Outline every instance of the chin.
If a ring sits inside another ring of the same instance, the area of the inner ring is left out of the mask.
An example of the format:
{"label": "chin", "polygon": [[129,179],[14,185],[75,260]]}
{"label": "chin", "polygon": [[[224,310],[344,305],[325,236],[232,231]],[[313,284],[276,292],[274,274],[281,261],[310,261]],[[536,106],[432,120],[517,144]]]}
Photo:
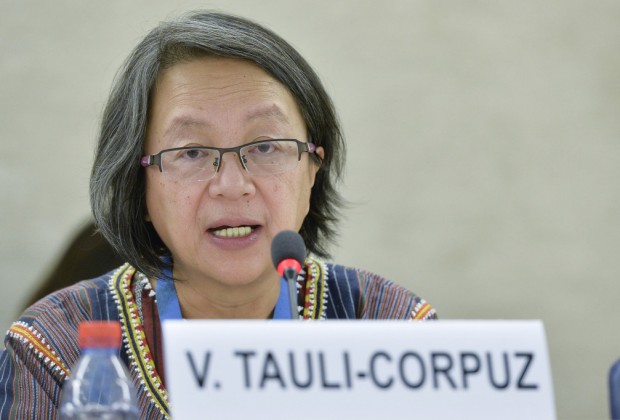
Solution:
{"label": "chin", "polygon": [[253,266],[250,262],[242,261],[243,262],[227,263],[227,266],[231,269],[225,269],[215,273],[213,278],[220,283],[230,286],[237,287],[247,286],[257,282],[261,279],[270,278],[273,273],[273,278],[277,278],[277,274],[272,266],[267,267],[264,265],[251,267]]}

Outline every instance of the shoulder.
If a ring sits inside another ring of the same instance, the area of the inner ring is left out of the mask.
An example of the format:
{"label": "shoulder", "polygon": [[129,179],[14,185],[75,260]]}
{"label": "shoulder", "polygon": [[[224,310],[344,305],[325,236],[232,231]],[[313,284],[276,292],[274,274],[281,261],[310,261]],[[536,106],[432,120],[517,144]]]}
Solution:
{"label": "shoulder", "polygon": [[369,319],[409,319],[422,320],[433,319],[437,317],[435,309],[424,299],[415,293],[377,274],[365,270],[332,263],[325,263],[330,290],[337,291],[341,296],[343,291],[355,298],[357,302],[357,308],[358,318]]}
{"label": "shoulder", "polygon": [[35,325],[45,325],[56,322],[70,319],[75,322],[93,319],[105,319],[109,316],[105,312],[105,308],[111,305],[110,284],[114,271],[96,278],[82,281],[52,293],[36,302],[24,311],[19,321]]}
{"label": "shoulder", "polygon": [[110,291],[110,281],[113,273],[109,273],[94,279],[85,280],[57,291],[36,302],[25,310],[18,321],[14,322],[9,329],[5,338],[5,346],[11,349],[26,362],[47,364],[60,380],[69,373],[67,367],[72,365],[79,355],[78,336],[78,327],[80,322],[91,320],[105,320],[118,318],[116,305]]}

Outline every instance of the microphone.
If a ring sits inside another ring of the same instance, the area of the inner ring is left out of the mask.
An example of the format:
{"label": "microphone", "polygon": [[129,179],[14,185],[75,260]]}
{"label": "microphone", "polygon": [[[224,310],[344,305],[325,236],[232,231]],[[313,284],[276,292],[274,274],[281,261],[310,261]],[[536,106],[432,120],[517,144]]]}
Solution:
{"label": "microphone", "polygon": [[280,276],[285,279],[288,285],[290,313],[292,319],[298,319],[298,314],[297,308],[298,304],[297,296],[296,279],[301,270],[301,267],[305,258],[306,250],[304,242],[302,238],[298,233],[289,230],[280,232],[273,238],[271,251],[273,264]]}

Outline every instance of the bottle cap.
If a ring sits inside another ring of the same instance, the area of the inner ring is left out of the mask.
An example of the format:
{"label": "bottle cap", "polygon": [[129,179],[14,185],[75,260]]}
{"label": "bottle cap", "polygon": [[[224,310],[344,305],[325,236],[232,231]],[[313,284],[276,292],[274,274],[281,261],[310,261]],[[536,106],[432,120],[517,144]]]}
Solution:
{"label": "bottle cap", "polygon": [[119,321],[91,321],[79,323],[79,334],[80,346],[81,348],[104,347],[120,347],[121,339],[121,327]]}

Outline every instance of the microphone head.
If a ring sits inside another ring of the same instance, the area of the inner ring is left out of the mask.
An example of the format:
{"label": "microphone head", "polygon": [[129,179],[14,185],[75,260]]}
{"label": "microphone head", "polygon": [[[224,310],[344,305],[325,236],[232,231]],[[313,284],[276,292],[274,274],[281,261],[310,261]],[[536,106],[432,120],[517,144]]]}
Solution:
{"label": "microphone head", "polygon": [[296,232],[288,230],[279,232],[273,239],[271,248],[272,260],[277,271],[281,261],[288,259],[294,259],[301,265],[303,265],[306,253],[306,250],[304,242],[301,236]]}

